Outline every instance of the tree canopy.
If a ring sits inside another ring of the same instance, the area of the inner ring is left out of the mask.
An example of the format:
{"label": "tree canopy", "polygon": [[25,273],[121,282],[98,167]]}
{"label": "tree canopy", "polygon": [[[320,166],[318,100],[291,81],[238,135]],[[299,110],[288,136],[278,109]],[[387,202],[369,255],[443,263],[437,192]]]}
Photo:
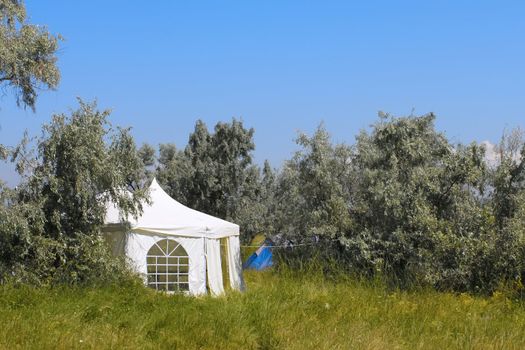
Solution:
{"label": "tree canopy", "polygon": [[262,223],[265,219],[263,206],[260,169],[252,162],[252,152],[255,147],[253,140],[254,130],[245,128],[242,121],[234,119],[229,123],[220,122],[216,125],[212,134],[201,120],[196,122],[194,130],[189,137],[188,143],[184,149],[179,151],[174,144],[160,144],[157,170],[156,175],[160,183],[166,186],[168,193],[186,205],[190,207],[227,220],[231,220],[239,223],[248,237],[262,229]]}
{"label": "tree canopy", "polygon": [[[360,132],[354,145],[334,144],[322,123],[311,136],[301,133],[296,140],[298,151],[275,170],[267,160],[261,166],[253,160],[255,130],[237,119],[218,123],[210,131],[203,121],[198,120],[185,145],[179,148],[173,143],[160,144],[158,150],[148,144],[137,147],[129,128],[113,127],[109,121],[110,112],[80,100],[78,109],[69,114],[55,114],[37,138],[24,137],[18,146],[10,148],[0,145],[0,160],[13,160],[22,180],[13,190],[0,181],[0,284],[9,281],[38,284],[61,283],[100,283],[129,275],[124,261],[112,257],[101,235],[107,202],[115,202],[124,216],[140,216],[142,204],[148,201],[147,185],[154,176],[170,195],[189,207],[240,224],[242,241],[248,242],[258,232],[289,243],[314,243],[311,248],[278,250],[275,254],[301,266],[315,256],[322,261],[324,271],[329,270],[334,259],[346,272],[368,277],[383,278],[397,287],[423,285],[445,290],[491,293],[504,284],[523,294],[525,274],[525,141],[523,132],[518,130],[505,134],[496,150],[496,162],[486,163],[484,145],[453,143],[435,128],[435,114],[399,117],[382,113],[369,130]],[[51,34],[46,27],[28,23],[24,3],[19,0],[0,0],[0,87],[13,93],[19,107],[34,109],[40,90],[57,88],[60,78],[57,56],[61,36]]]}
{"label": "tree canopy", "polygon": [[61,37],[50,34],[45,27],[27,23],[25,8],[21,0],[0,0],[0,86],[11,89],[15,95],[19,106],[31,108],[34,112],[39,89],[56,89],[60,79],[60,73],[58,68],[56,55]]}
{"label": "tree canopy", "polygon": [[80,102],[80,107],[70,115],[55,115],[50,123],[44,126],[42,136],[35,140],[37,149],[33,152],[23,149],[16,155],[23,178],[16,190],[3,189],[2,193],[3,203],[0,213],[0,277],[5,278],[11,277],[18,281],[31,280],[40,284],[57,281],[82,282],[92,279],[99,280],[118,276],[119,266],[115,260],[111,258],[100,234],[100,229],[104,222],[106,204],[110,201],[117,204],[124,214],[137,216],[141,210],[141,203],[147,199],[147,192],[136,185],[145,181],[142,160],[127,129],[113,129],[107,120],[110,111],[99,111],[95,104]]}
{"label": "tree canopy", "polygon": [[[466,145],[450,143],[444,134],[435,130],[433,114],[420,116],[396,117],[381,113],[377,122],[367,131],[360,132],[355,146],[333,145],[326,130],[321,126],[311,137],[300,135],[298,140],[301,150],[281,168],[275,180],[271,213],[274,233],[282,234],[294,243],[313,237],[321,241],[311,249],[322,254],[322,260],[339,259],[338,265],[353,273],[382,277],[398,286],[429,285],[445,290],[488,292],[495,290],[502,282],[519,284],[525,276],[525,232],[524,228],[525,188],[524,174],[525,144],[515,133],[504,138],[499,148],[500,159],[496,167],[486,163],[484,146],[474,144]],[[301,248],[299,255],[289,251],[282,252],[286,259],[310,259],[313,255]]]}
{"label": "tree canopy", "polygon": [[107,279],[124,271],[124,265],[110,257],[99,233],[104,219],[104,205],[110,200],[116,202],[124,213],[139,215],[149,181],[155,176],[170,195],[190,207],[240,224],[242,241],[248,241],[258,232],[292,243],[314,243],[310,249],[279,250],[276,255],[302,264],[316,256],[324,262],[334,260],[349,273],[383,278],[399,287],[430,285],[438,289],[489,293],[505,282],[519,287],[525,275],[525,142],[518,132],[504,136],[498,150],[498,162],[486,164],[484,146],[454,144],[434,128],[435,115],[396,117],[383,113],[370,130],[359,133],[355,145],[333,144],[323,124],[310,136],[301,133],[296,140],[299,150],[277,170],[267,162],[260,166],[253,162],[254,130],[245,128],[241,121],[221,122],[211,132],[202,121],[198,121],[185,146],[180,149],[172,143],[160,144],[158,150],[147,144],[137,148],[129,129],[113,128],[108,121],[109,111],[101,111],[93,104],[80,101],[79,109],[68,115],[57,115],[43,127],[43,136],[31,142],[25,141],[11,152],[24,179],[17,189],[0,188],[0,277],[42,283],[61,281],[72,283]]}

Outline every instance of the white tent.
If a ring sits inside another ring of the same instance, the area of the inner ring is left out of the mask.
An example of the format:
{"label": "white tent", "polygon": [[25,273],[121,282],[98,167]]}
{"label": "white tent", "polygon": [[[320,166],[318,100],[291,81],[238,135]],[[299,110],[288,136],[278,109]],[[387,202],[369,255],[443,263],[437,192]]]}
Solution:
{"label": "white tent", "polygon": [[130,221],[126,229],[118,210],[113,204],[107,205],[106,224],[103,231],[110,242],[114,255],[126,255],[131,262],[133,269],[143,276],[147,285],[158,290],[173,291],[187,291],[192,295],[206,294],[206,280],[212,294],[219,295],[224,292],[220,249],[221,239],[226,242],[227,248],[229,280],[233,289],[242,290],[244,286],[240,253],[239,234],[239,226],[186,207],[169,196],[154,179],[150,187],[151,204],[143,204],[143,213],[138,219]]}

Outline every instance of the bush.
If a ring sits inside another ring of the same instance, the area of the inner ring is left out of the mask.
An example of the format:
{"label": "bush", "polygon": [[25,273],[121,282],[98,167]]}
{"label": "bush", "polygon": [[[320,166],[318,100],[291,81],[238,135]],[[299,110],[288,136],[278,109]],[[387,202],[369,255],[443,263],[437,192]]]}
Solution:
{"label": "bush", "polygon": [[22,171],[23,180],[16,190],[2,189],[0,194],[3,204],[0,209],[0,280],[38,284],[59,283],[87,283],[112,281],[129,275],[124,263],[112,258],[100,235],[100,229],[104,222],[106,203],[110,200],[118,204],[124,215],[137,215],[141,210],[140,203],[147,198],[147,192],[142,186],[145,173],[143,164],[128,130],[124,129],[113,130],[107,120],[109,111],[98,112],[95,104],[87,104],[80,101],[80,108],[69,116],[57,115],[44,129],[43,136],[36,140],[37,150],[35,157],[30,157],[31,153],[20,147],[12,155],[18,160],[18,168]]}

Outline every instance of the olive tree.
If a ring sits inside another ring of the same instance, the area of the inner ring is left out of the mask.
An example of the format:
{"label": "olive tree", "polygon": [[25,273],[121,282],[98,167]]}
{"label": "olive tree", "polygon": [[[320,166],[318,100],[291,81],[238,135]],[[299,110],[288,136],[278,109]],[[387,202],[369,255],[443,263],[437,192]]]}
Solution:
{"label": "olive tree", "polygon": [[113,260],[99,232],[104,222],[106,204],[111,201],[117,204],[124,215],[137,216],[141,210],[141,204],[147,197],[147,192],[138,185],[144,181],[144,164],[127,129],[113,129],[108,121],[109,111],[99,111],[95,104],[80,102],[80,107],[70,115],[55,115],[49,124],[44,125],[42,136],[35,140],[36,148],[33,158],[20,152],[18,162],[30,164],[18,167],[24,170],[22,182],[15,191],[3,191],[5,198],[1,209],[0,238],[4,249],[0,249],[2,279],[9,278],[22,281],[55,282],[84,282],[102,280],[117,277],[124,267]]}
{"label": "olive tree", "polygon": [[493,172],[493,186],[494,190],[493,203],[494,213],[499,226],[502,228],[506,220],[512,218],[515,212],[519,209],[521,193],[525,190],[525,133],[520,129],[516,129],[508,133],[504,134],[497,148],[497,166]]}
{"label": "olive tree", "polygon": [[444,135],[436,131],[434,125],[435,116],[431,114],[418,117],[395,118],[386,114],[382,114],[370,133],[362,132],[357,139],[357,148],[354,163],[356,169],[355,190],[350,213],[355,225],[343,241],[358,264],[370,273],[382,272],[402,284],[420,281],[445,288],[468,288],[471,270],[470,265],[476,251],[476,244],[486,229],[482,205],[485,175],[484,150],[475,144],[467,146],[450,144]]}
{"label": "olive tree", "polygon": [[18,106],[29,107],[34,111],[37,97],[39,90],[56,88],[60,79],[60,73],[56,63],[57,59],[56,55],[60,37],[50,34],[45,27],[27,23],[25,8],[22,1],[16,0],[0,0],[0,86],[11,89],[15,94]]}
{"label": "olive tree", "polygon": [[504,134],[496,150],[497,154],[496,165],[491,169],[490,184],[491,195],[489,199],[494,227],[492,234],[486,241],[486,253],[479,260],[477,278],[480,282],[477,284],[483,284],[492,289],[497,288],[499,284],[506,283],[523,289],[522,282],[525,278],[525,143],[524,134],[521,129],[516,129]]}
{"label": "olive tree", "polygon": [[332,146],[329,134],[321,124],[311,137],[303,133],[299,135],[296,141],[301,148],[290,160],[285,163],[277,179],[275,201],[276,231],[285,235],[292,240],[300,241],[307,237],[315,236],[334,239],[341,236],[350,228],[351,220],[349,213],[350,187],[352,170],[351,163],[352,149],[344,144]]}
{"label": "olive tree", "polygon": [[233,119],[230,123],[220,122],[216,124],[214,129],[211,133],[203,121],[197,121],[184,150],[179,150],[172,144],[160,144],[158,164],[156,175],[160,182],[166,189],[170,195],[190,207],[224,219],[233,221],[241,225],[242,238],[246,240],[255,233],[263,229],[263,223],[266,218],[262,203],[261,177],[260,170],[253,162],[252,155],[255,145],[253,140],[254,130],[245,128],[242,121]]}

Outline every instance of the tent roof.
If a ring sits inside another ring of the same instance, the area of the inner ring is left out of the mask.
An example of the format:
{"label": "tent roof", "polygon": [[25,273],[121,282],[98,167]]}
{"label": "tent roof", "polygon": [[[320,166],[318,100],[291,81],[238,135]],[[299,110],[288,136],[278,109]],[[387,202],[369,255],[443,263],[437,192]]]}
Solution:
{"label": "tent roof", "polygon": [[[151,204],[143,203],[143,214],[136,220],[128,220],[131,225],[131,230],[135,232],[154,234],[164,234],[177,236],[218,238],[239,235],[239,226],[235,224],[212,216],[187,207],[170,197],[160,186],[154,178],[149,188]],[[118,224],[123,222],[118,209],[112,202],[107,206],[106,219],[105,224]]]}

